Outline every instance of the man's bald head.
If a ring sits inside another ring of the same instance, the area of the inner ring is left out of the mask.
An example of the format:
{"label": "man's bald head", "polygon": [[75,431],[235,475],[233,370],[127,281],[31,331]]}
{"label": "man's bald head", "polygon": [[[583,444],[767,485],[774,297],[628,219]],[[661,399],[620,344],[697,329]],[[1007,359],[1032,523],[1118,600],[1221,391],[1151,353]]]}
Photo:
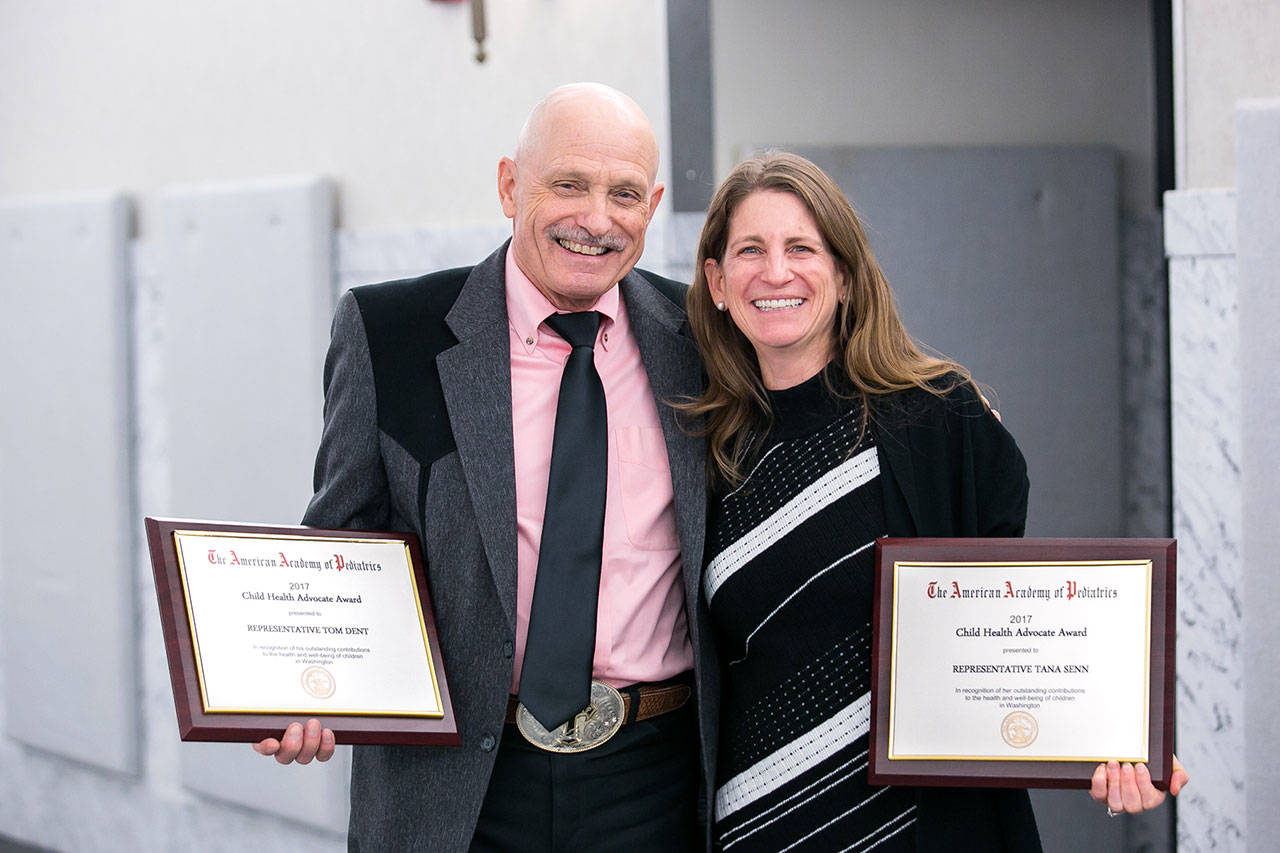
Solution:
{"label": "man's bald head", "polygon": [[519,134],[513,157],[518,164],[527,156],[537,156],[552,129],[576,123],[588,118],[613,123],[620,133],[633,133],[644,141],[652,162],[652,170],[649,175],[650,183],[656,180],[659,157],[658,143],[649,120],[638,104],[625,93],[603,84],[590,82],[580,82],[561,86],[551,91],[532,109]]}
{"label": "man's bald head", "polygon": [[499,193],[505,215],[514,220],[511,250],[518,267],[557,308],[584,311],[631,270],[643,250],[645,229],[664,191],[656,182],[659,149],[651,124],[637,104],[622,92],[597,83],[577,83],[555,89],[534,108],[521,131],[513,158],[503,158],[499,165]]}

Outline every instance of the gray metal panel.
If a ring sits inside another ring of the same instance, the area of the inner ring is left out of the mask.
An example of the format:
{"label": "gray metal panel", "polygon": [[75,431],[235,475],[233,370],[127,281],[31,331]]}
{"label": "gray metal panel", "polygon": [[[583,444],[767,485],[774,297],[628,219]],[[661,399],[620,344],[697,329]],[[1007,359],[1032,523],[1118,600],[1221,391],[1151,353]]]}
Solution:
{"label": "gray metal panel", "polygon": [[843,188],[868,226],[872,246],[895,291],[902,316],[911,335],[969,367],[975,376],[999,392],[998,407],[1028,460],[1032,485],[1027,534],[1045,536],[1122,536],[1123,506],[1118,157],[1109,147],[1082,147],[882,148],[797,149],[829,172]]}
{"label": "gray metal panel", "polygon": [[669,203],[675,212],[705,212],[714,186],[714,144],[709,0],[667,0],[668,62],[672,172]]}
{"label": "gray metal panel", "polygon": [[0,314],[6,321],[0,340],[0,364],[4,365],[0,406],[0,625],[3,634],[5,711],[8,735],[29,744],[115,771],[134,772],[138,766],[137,662],[133,645],[135,613],[130,529],[135,524],[130,459],[130,390],[127,270],[130,206],[121,194],[101,194],[0,203]]}
{"label": "gray metal panel", "polygon": [[[167,189],[161,209],[158,271],[164,311],[163,379],[169,470],[168,505],[147,509],[154,514],[295,524],[310,497],[311,472],[321,424],[321,372],[332,305],[333,190],[328,182],[317,177]],[[209,795],[339,831],[346,829],[346,755],[325,765],[281,768],[241,744],[184,744],[182,754],[183,784]]]}

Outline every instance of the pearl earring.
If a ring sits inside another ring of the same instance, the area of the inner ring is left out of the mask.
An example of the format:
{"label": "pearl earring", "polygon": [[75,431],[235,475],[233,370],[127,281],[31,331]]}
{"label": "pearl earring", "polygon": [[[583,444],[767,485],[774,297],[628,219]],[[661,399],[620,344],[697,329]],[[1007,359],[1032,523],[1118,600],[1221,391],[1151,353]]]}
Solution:
{"label": "pearl earring", "polygon": [[716,302],[716,306],[719,311],[724,311],[726,308],[726,304],[722,301]]}

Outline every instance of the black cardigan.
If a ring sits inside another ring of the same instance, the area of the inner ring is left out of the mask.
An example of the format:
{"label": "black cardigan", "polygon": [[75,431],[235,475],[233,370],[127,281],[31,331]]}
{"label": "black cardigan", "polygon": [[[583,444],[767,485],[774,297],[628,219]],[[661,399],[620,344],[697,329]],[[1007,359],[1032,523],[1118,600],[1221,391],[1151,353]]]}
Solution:
{"label": "black cardigan", "polygon": [[[916,388],[871,400],[871,428],[876,437],[888,535],[899,537],[1020,537],[1024,531],[1029,486],[1025,462],[1011,435],[988,410],[971,386],[962,384],[943,398]],[[1027,791],[1019,789],[969,789],[920,787],[918,799],[917,848],[921,851],[1041,851],[1041,844]]]}

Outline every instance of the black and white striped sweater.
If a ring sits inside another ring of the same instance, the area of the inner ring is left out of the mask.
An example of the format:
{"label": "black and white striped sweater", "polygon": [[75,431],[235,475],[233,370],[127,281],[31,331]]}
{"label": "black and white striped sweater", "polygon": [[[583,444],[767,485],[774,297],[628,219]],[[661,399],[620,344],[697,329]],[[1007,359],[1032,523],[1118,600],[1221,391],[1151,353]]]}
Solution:
{"label": "black and white striped sweater", "polygon": [[820,375],[794,388],[770,394],[776,422],[764,441],[743,485],[713,502],[704,582],[724,665],[719,773],[714,804],[715,834],[724,851],[847,850],[899,851],[915,849],[916,798],[912,789],[867,786],[874,539],[886,531],[877,455],[871,434],[861,432],[861,404],[829,393]]}

